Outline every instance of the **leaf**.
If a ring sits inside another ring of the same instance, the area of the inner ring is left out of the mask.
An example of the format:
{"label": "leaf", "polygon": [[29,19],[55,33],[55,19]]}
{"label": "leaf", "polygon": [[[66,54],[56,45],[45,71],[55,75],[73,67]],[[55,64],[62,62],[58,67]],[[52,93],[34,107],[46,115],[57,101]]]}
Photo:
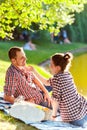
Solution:
{"label": "leaf", "polygon": [[[40,24],[39,29],[43,30],[43,29],[51,31],[51,32],[55,30],[56,31],[61,27],[66,26],[64,25],[70,24],[74,22],[74,15],[72,15],[76,12],[80,12],[84,9],[84,5],[85,3],[86,5],[87,1],[83,0],[2,0],[0,2],[0,24],[1,29],[0,34],[1,32],[0,37],[4,37],[9,35],[13,35],[10,33],[12,32],[14,27],[20,26],[21,28],[25,28],[30,29],[33,22],[39,24]],[[55,25],[56,23],[56,27]]]}

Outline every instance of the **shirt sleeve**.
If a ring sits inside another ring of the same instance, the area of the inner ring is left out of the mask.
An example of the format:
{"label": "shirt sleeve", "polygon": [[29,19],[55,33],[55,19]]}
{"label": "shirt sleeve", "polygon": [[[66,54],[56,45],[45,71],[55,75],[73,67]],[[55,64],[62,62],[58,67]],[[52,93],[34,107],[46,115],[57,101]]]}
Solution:
{"label": "shirt sleeve", "polygon": [[59,77],[54,77],[50,79],[50,83],[52,87],[52,99],[55,100],[60,101],[61,99],[61,83],[58,78]]}
{"label": "shirt sleeve", "polygon": [[10,96],[14,95],[17,84],[16,80],[17,82],[17,75],[14,73],[8,73],[7,71],[5,81],[4,92],[5,94]]}

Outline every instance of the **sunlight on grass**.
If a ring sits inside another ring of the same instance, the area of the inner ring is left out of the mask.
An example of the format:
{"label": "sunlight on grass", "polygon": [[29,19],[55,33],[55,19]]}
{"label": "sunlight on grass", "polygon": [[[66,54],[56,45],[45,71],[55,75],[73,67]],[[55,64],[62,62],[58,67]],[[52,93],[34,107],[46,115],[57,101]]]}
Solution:
{"label": "sunlight on grass", "polygon": [[10,64],[11,63],[6,61],[0,60],[0,91],[1,91],[3,87],[2,87],[4,84],[5,79],[5,75],[6,71]]}
{"label": "sunlight on grass", "polygon": [[12,117],[6,114],[1,111],[0,112],[0,130],[37,130],[37,129],[29,125],[27,125],[23,122]]}
{"label": "sunlight on grass", "polygon": [[0,130],[16,130],[16,127],[18,127],[8,122],[0,122],[0,128],[3,128]]}
{"label": "sunlight on grass", "polygon": [[52,75],[48,72],[50,71],[48,71],[44,68],[37,65],[32,64],[38,72],[42,75],[47,78],[50,78]]}

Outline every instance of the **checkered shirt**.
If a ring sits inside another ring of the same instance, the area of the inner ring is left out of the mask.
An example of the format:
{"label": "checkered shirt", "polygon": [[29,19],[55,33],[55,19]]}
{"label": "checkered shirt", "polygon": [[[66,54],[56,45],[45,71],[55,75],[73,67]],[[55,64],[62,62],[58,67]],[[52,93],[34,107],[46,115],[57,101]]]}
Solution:
{"label": "checkered shirt", "polygon": [[66,73],[60,73],[56,75],[53,75],[55,76],[51,79],[50,80],[51,86],[53,87],[53,91],[52,96],[53,100],[57,100],[58,101],[61,117],[63,121],[68,122],[73,121],[78,119],[82,119],[87,113],[87,102],[85,98],[79,94],[78,93],[76,89],[76,87],[71,74],[68,72],[64,72]]}
{"label": "checkered shirt", "polygon": [[5,84],[4,88],[4,92],[5,94],[10,96],[12,95],[16,98],[21,95],[25,97],[24,98],[27,100],[31,99],[35,99],[34,100],[36,104],[40,104],[43,100],[43,97],[38,87],[37,86],[33,87],[32,86],[33,81],[34,77],[33,73],[32,72],[28,72],[27,70],[26,74],[24,71],[22,71],[14,66],[12,64],[8,69],[6,73]]}

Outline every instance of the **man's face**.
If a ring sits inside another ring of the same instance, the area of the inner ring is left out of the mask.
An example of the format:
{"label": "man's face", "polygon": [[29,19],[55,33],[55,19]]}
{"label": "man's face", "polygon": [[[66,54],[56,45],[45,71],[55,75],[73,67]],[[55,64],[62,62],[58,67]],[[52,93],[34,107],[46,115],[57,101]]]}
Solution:
{"label": "man's face", "polygon": [[16,54],[16,58],[12,60],[14,61],[12,62],[15,66],[19,67],[17,66],[21,67],[19,66],[25,66],[26,64],[26,56],[24,52],[25,51],[17,51]]}

